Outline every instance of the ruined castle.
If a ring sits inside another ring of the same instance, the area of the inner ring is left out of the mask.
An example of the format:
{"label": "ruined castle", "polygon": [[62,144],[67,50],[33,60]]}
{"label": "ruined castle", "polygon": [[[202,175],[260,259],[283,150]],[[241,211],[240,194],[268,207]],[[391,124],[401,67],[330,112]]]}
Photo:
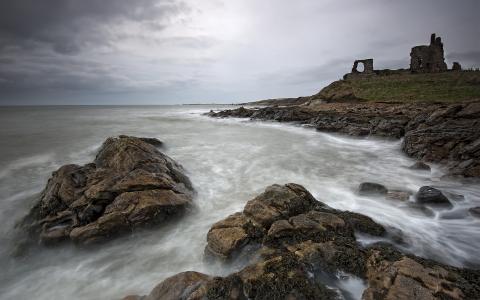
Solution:
{"label": "ruined castle", "polygon": [[[432,73],[445,72],[449,71],[446,63],[445,63],[443,43],[440,36],[438,38],[434,32],[431,36],[429,45],[423,45],[412,47],[410,54],[410,68],[407,70],[374,70],[373,63],[373,59],[369,59],[355,60],[351,73],[345,75],[347,77],[361,75],[386,75],[397,72],[403,72],[408,71],[412,73]],[[458,62],[454,62],[451,71],[461,71],[461,66]],[[358,68],[359,64],[363,64],[363,71],[359,71]]]}
{"label": "ruined castle", "polygon": [[440,37],[436,37],[436,33],[432,33],[430,41],[430,45],[426,45],[416,46],[411,49],[410,58],[411,56],[410,67],[411,72],[420,72],[429,73],[444,72],[448,70],[446,62],[445,64],[443,44]]}

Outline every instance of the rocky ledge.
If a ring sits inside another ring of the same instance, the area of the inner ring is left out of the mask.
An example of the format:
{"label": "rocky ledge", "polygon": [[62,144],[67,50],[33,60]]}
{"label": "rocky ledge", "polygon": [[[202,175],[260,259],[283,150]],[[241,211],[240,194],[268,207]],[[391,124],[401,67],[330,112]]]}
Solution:
{"label": "rocky ledge", "polygon": [[63,241],[70,240],[78,244],[89,244],[105,240],[140,227],[157,224],[185,210],[191,204],[193,188],[182,167],[169,157],[155,148],[162,144],[158,139],[121,136],[116,138],[108,138],[101,147],[93,163],[82,166],[72,164],[63,166],[53,173],[41,195],[39,200],[20,224],[34,240],[50,245]]}
{"label": "rocky ledge", "polygon": [[236,109],[217,112],[211,111],[208,115],[214,117],[236,117],[285,122],[296,122],[314,127],[319,131],[335,132],[357,136],[366,136],[371,135],[395,138],[404,138],[402,149],[408,155],[429,162],[440,163],[447,166],[450,175],[459,175],[469,177],[480,177],[480,112],[480,102],[453,104],[411,103],[407,104],[378,103],[307,103],[303,105],[285,107],[273,106],[254,109],[247,109],[243,107]]}
{"label": "rocky ledge", "polygon": [[336,210],[318,201],[302,186],[295,184],[271,185],[261,194],[247,203],[243,211],[234,214],[214,224],[207,235],[206,258],[227,262],[240,259],[248,262],[246,267],[226,277],[216,277],[194,272],[185,272],[172,276],[161,283],[147,296],[128,296],[123,300],[235,299],[343,299],[346,295],[333,283],[341,277],[354,275],[362,279],[366,285],[362,299],[480,299],[480,271],[456,268],[400,252],[389,244],[379,243],[363,247],[356,241],[355,233],[362,233],[367,235],[388,237],[388,231],[368,217],[357,213]]}

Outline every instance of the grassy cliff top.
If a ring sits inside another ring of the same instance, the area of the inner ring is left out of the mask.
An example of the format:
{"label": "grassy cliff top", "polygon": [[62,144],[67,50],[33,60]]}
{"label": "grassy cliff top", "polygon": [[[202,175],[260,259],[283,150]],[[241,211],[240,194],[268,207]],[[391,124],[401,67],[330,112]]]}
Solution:
{"label": "grassy cliff top", "polygon": [[388,75],[372,75],[349,76],[344,80],[336,81],[323,89],[317,94],[311,97],[314,99],[321,99],[329,101],[348,101],[354,99],[369,101],[402,102],[454,102],[461,101],[480,100],[480,72],[477,71],[473,72],[453,72],[412,74],[408,72]]}

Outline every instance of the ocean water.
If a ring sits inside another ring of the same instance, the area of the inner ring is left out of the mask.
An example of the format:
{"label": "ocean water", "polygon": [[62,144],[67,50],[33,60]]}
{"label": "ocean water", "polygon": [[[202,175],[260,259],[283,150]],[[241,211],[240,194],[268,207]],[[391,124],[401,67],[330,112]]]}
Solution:
{"label": "ocean water", "polygon": [[[354,138],[321,132],[295,125],[234,119],[213,119],[201,115],[215,106],[52,107],[4,107],[0,108],[0,274],[0,299],[119,299],[128,294],[146,294],[158,283],[167,277],[182,271],[194,270],[214,275],[226,275],[242,266],[211,265],[203,261],[203,250],[206,244],[206,233],[212,224],[234,212],[242,210],[246,202],[272,184],[293,182],[304,185],[317,199],[333,207],[364,213],[381,224],[402,230],[404,242],[400,247],[415,254],[457,266],[479,267],[480,263],[480,220],[468,215],[468,208],[480,205],[480,184],[440,179],[444,171],[435,165],[431,173],[406,169],[415,161],[405,156],[400,149],[402,141],[373,138]],[[80,249],[67,245],[39,250],[21,259],[12,259],[10,252],[15,242],[14,225],[35,202],[51,173],[63,164],[72,163],[83,164],[92,161],[97,150],[107,137],[121,134],[160,138],[165,144],[163,151],[184,166],[197,192],[195,207],[189,214],[164,226],[126,236],[91,249]],[[392,189],[416,191],[423,185],[431,185],[450,193],[464,195],[464,199],[451,198],[455,208],[448,210],[433,209],[429,215],[402,202],[357,195],[356,188],[363,181],[379,182]],[[337,284],[347,298],[359,299],[364,287],[362,281],[351,277]],[[362,243],[375,242],[370,237],[358,237]]]}

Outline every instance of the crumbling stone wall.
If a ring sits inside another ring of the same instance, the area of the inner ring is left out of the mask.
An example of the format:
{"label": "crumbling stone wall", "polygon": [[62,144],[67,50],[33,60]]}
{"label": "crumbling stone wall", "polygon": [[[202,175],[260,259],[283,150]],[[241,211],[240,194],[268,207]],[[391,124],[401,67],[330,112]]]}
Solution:
{"label": "crumbling stone wall", "polygon": [[[373,63],[373,59],[364,59],[362,60],[355,60],[352,69],[352,73],[359,73],[370,74],[374,73]],[[364,68],[364,70],[365,71],[361,72],[357,70],[358,66],[359,63],[363,64]]]}
{"label": "crumbling stone wall", "polygon": [[426,46],[426,45],[417,46],[412,48],[410,55],[411,56],[410,69],[413,72],[433,73],[438,72],[443,72],[447,71],[447,66],[445,62],[443,44],[440,37],[436,37],[436,33],[432,33],[431,38],[430,45]]}

